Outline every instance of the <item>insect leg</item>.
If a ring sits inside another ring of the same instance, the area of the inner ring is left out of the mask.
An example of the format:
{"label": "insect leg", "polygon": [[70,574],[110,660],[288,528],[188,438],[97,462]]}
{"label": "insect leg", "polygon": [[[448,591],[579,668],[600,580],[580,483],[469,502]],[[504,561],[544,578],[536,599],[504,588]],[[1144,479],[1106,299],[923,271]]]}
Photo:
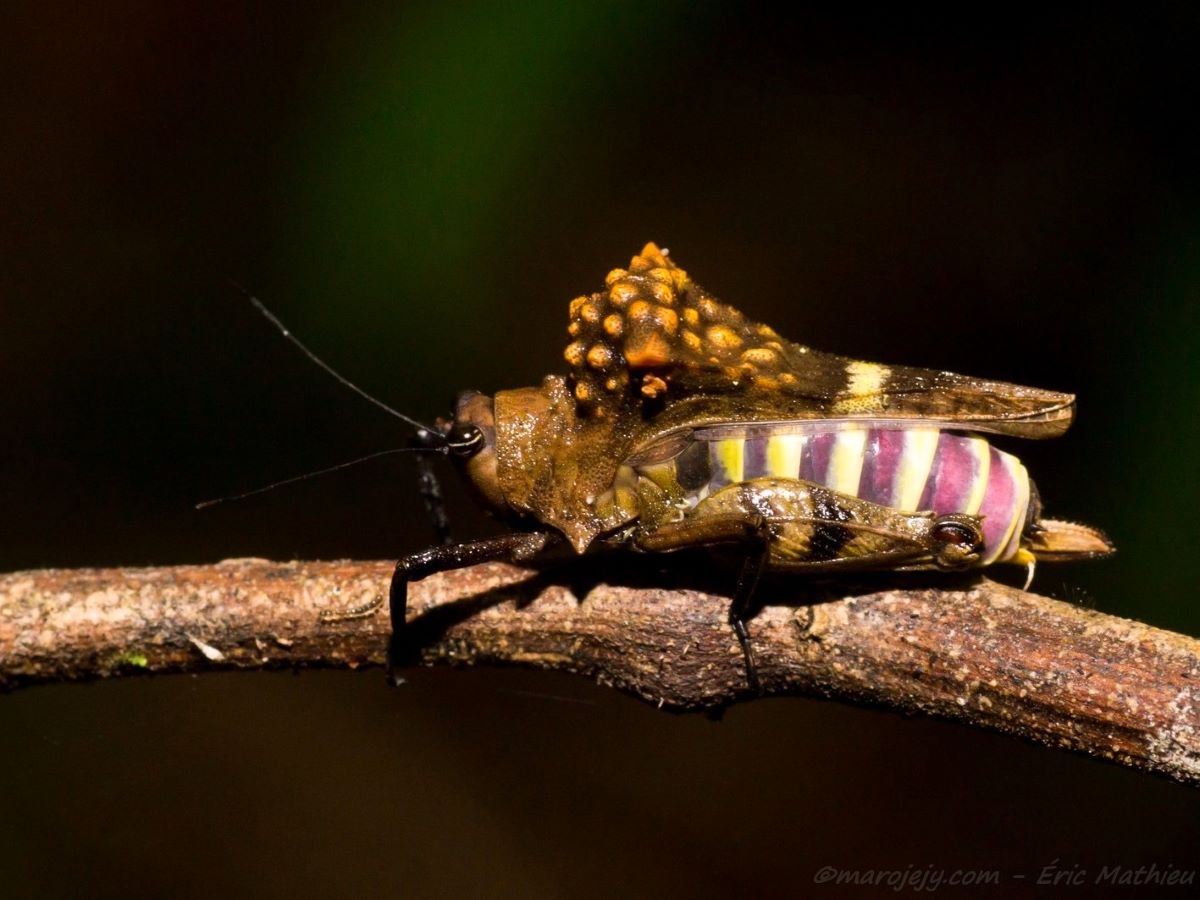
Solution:
{"label": "insect leg", "polygon": [[744,545],[747,551],[737,582],[729,611],[729,623],[733,628],[743,652],[749,686],[754,692],[759,690],[759,681],[750,637],[746,624],[752,610],[752,601],[760,577],[770,556],[771,528],[763,516],[751,513],[734,513],[691,519],[659,526],[639,536],[636,542],[641,549],[654,552],[664,552],[676,549],[706,545],[733,543]]}
{"label": "insect leg", "polygon": [[749,686],[756,694],[759,689],[759,681],[751,643],[745,621],[752,616],[752,600],[762,573],[766,567],[770,551],[770,530],[765,521],[760,519],[755,530],[753,537],[747,538],[748,552],[743,562],[729,611],[729,621],[736,633],[743,652]]}
{"label": "insect leg", "polygon": [[401,681],[394,675],[394,668],[409,657],[413,648],[406,645],[407,594],[409,583],[435,573],[495,560],[523,562],[536,556],[557,540],[551,532],[518,532],[460,544],[433,547],[400,559],[395,567],[389,590],[389,604],[392,632],[389,648],[389,670],[394,685]]}
{"label": "insect leg", "polygon": [[434,530],[436,542],[443,547],[452,543],[448,518],[446,513],[440,485],[433,467],[433,460],[426,456],[418,455],[416,460],[418,476],[418,492],[423,502]]}

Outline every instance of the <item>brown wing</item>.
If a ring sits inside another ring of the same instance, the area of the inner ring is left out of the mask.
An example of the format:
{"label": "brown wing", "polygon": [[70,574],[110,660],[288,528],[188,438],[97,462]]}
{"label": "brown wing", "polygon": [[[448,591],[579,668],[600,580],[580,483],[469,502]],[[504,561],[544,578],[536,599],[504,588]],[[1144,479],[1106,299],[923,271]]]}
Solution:
{"label": "brown wing", "polygon": [[880,365],[821,352],[783,339],[771,327],[750,321],[736,309],[716,300],[651,242],[624,268],[608,273],[606,290],[571,301],[569,333],[572,339],[564,354],[572,369],[573,388],[580,408],[598,417],[613,413],[634,402],[659,404],[665,400],[730,421],[781,420],[800,418],[927,419],[969,429],[1038,438],[1056,436],[1066,430],[1073,416],[1074,398],[1070,395],[918,368]]}

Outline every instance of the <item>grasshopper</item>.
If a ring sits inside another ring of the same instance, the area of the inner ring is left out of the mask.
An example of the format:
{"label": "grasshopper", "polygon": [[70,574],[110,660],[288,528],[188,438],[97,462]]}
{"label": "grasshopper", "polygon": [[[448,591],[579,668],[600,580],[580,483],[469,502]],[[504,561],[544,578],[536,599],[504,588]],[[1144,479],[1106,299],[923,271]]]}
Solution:
{"label": "grasshopper", "polygon": [[[825,353],[791,342],[709,294],[652,242],[624,268],[609,272],[603,290],[571,301],[565,375],[550,375],[538,386],[498,392],[493,398],[471,390],[458,396],[453,418],[418,432],[419,444],[450,455],[484,504],[514,530],[494,538],[433,547],[398,560],[389,590],[393,665],[403,656],[408,584],[429,574],[491,560],[531,561],[556,548],[581,554],[617,548],[653,554],[700,546],[733,545],[743,560],[729,609],[729,622],[741,646],[751,686],[756,682],[748,620],[759,575],[768,571],[823,574],[870,570],[966,570],[1003,562],[1025,566],[1031,581],[1035,563],[1105,556],[1114,549],[1102,532],[1085,525],[1044,518],[1037,490],[1018,458],[991,445],[984,434],[1046,439],[1063,434],[1074,416],[1074,396],[920,368],[882,365]],[[327,612],[329,622],[370,615],[383,599],[353,610]],[[425,475],[426,499],[436,501],[436,488]]]}

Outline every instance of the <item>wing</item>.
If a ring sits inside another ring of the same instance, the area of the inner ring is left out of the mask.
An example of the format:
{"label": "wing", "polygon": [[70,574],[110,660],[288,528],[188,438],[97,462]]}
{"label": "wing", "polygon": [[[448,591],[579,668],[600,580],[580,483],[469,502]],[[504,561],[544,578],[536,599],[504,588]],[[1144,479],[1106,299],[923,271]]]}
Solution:
{"label": "wing", "polygon": [[641,403],[648,413],[689,424],[819,419],[926,420],[953,427],[1034,438],[1055,437],[1067,429],[1075,411],[1072,395],[919,368],[882,365],[825,353],[783,339],[769,326],[750,321],[737,310],[716,300],[652,243],[625,268],[608,273],[606,290],[571,301],[569,333],[572,339],[563,354],[572,368],[572,385],[580,408],[600,417],[633,403]]}

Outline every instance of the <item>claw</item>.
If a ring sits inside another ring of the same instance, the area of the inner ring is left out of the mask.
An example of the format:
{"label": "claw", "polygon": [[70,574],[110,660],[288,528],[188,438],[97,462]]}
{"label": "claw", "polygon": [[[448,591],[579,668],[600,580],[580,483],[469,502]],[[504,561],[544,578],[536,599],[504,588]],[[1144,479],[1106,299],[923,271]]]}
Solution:
{"label": "claw", "polygon": [[1025,566],[1027,574],[1023,589],[1028,591],[1034,579],[1037,558],[1034,554],[1025,548],[1020,548],[1013,558],[1013,562]]}

